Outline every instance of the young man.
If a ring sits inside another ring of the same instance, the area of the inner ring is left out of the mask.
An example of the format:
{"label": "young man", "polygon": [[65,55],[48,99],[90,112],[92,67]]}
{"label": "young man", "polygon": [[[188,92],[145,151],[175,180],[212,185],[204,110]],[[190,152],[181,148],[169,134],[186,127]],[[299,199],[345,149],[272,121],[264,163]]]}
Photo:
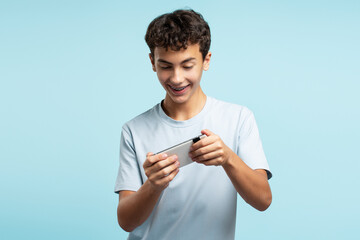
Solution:
{"label": "young man", "polygon": [[[271,175],[263,150],[254,116],[250,110],[245,107],[220,101],[205,95],[200,86],[202,72],[208,70],[211,57],[210,46],[210,28],[199,13],[189,10],[178,10],[172,13],[162,15],[152,21],[149,26],[145,38],[151,52],[150,59],[153,69],[166,93],[165,99],[151,109],[129,121],[122,128],[120,151],[120,165],[115,190],[120,195],[117,213],[119,225],[126,231],[130,232],[128,239],[234,239],[236,214],[237,192],[248,204],[261,211],[267,209],[273,199],[268,182]],[[155,153],[201,134],[208,136],[192,145],[189,155],[194,162],[180,169],[177,155],[169,156]]]}

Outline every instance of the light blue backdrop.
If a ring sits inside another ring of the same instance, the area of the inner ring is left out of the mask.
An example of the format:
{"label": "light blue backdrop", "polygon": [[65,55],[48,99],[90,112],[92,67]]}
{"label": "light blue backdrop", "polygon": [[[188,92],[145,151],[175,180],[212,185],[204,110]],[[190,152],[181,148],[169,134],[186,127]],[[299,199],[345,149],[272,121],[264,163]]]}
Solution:
{"label": "light blue backdrop", "polygon": [[112,192],[117,172],[120,130],[123,123],[157,103],[164,97],[164,92],[150,66],[144,36],[148,23],[158,15],[179,8],[190,7],[203,14],[212,29],[212,60],[210,70],[203,75],[202,87],[207,94],[216,98],[248,106],[255,113],[266,154],[274,176],[270,182],[273,193],[273,203],[265,213],[256,212],[239,198],[236,239],[357,239],[360,219],[359,141],[360,39],[360,1],[279,1],[90,1],[67,1],[0,1],[0,8],[0,179],[0,239],[125,239],[127,234],[118,227],[116,217],[117,196]]}

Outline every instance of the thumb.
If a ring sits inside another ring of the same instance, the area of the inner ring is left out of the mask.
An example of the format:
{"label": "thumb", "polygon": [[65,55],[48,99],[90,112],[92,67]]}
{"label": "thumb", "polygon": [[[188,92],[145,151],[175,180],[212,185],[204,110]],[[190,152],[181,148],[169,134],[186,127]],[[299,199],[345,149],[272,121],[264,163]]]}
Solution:
{"label": "thumb", "polygon": [[205,129],[201,131],[201,133],[206,135],[207,136],[216,135],[214,133],[207,129]]}

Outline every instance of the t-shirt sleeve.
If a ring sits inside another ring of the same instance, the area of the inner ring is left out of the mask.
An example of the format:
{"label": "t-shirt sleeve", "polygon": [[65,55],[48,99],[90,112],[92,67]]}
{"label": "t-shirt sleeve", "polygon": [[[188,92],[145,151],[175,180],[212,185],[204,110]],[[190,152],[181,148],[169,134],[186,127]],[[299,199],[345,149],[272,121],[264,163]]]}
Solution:
{"label": "t-shirt sleeve", "polygon": [[247,113],[245,118],[242,124],[240,129],[238,151],[239,156],[250,168],[255,169],[262,169],[266,170],[268,178],[269,179],[273,176],[269,168],[268,163],[263,150],[262,143],[260,137],[258,128],[255,119],[254,114],[250,110],[246,109]]}
{"label": "t-shirt sleeve", "polygon": [[129,130],[123,127],[121,135],[120,148],[119,162],[119,166],[118,173],[115,185],[115,193],[119,193],[119,191],[123,190],[136,191],[140,188],[142,184],[142,180],[139,165],[137,161],[136,153],[132,138]]}

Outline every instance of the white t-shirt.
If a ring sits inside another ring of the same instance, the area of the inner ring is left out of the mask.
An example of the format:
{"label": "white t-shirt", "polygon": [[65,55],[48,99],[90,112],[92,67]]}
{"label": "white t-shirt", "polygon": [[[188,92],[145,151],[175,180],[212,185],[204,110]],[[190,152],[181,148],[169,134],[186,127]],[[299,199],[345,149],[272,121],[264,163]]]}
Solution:
{"label": "white t-shirt", "polygon": [[[270,179],[271,175],[263,150],[258,130],[253,113],[245,107],[238,105],[224,102],[207,96],[206,104],[200,113],[187,121],[176,121],[166,115],[162,108],[160,103],[123,125],[120,148],[120,164],[114,192],[125,190],[137,191],[147,178],[142,167],[148,152],[159,152],[169,147],[197,136],[201,134],[201,130],[207,129],[220,136],[224,143],[230,148],[252,169],[266,169]],[[194,162],[181,168],[178,174],[162,193],[150,216],[144,223],[129,234],[129,239],[148,239],[152,240],[167,239],[184,239],[188,240],[195,239],[220,240],[234,239],[236,214],[237,193],[229,178],[222,167],[208,166]]]}

